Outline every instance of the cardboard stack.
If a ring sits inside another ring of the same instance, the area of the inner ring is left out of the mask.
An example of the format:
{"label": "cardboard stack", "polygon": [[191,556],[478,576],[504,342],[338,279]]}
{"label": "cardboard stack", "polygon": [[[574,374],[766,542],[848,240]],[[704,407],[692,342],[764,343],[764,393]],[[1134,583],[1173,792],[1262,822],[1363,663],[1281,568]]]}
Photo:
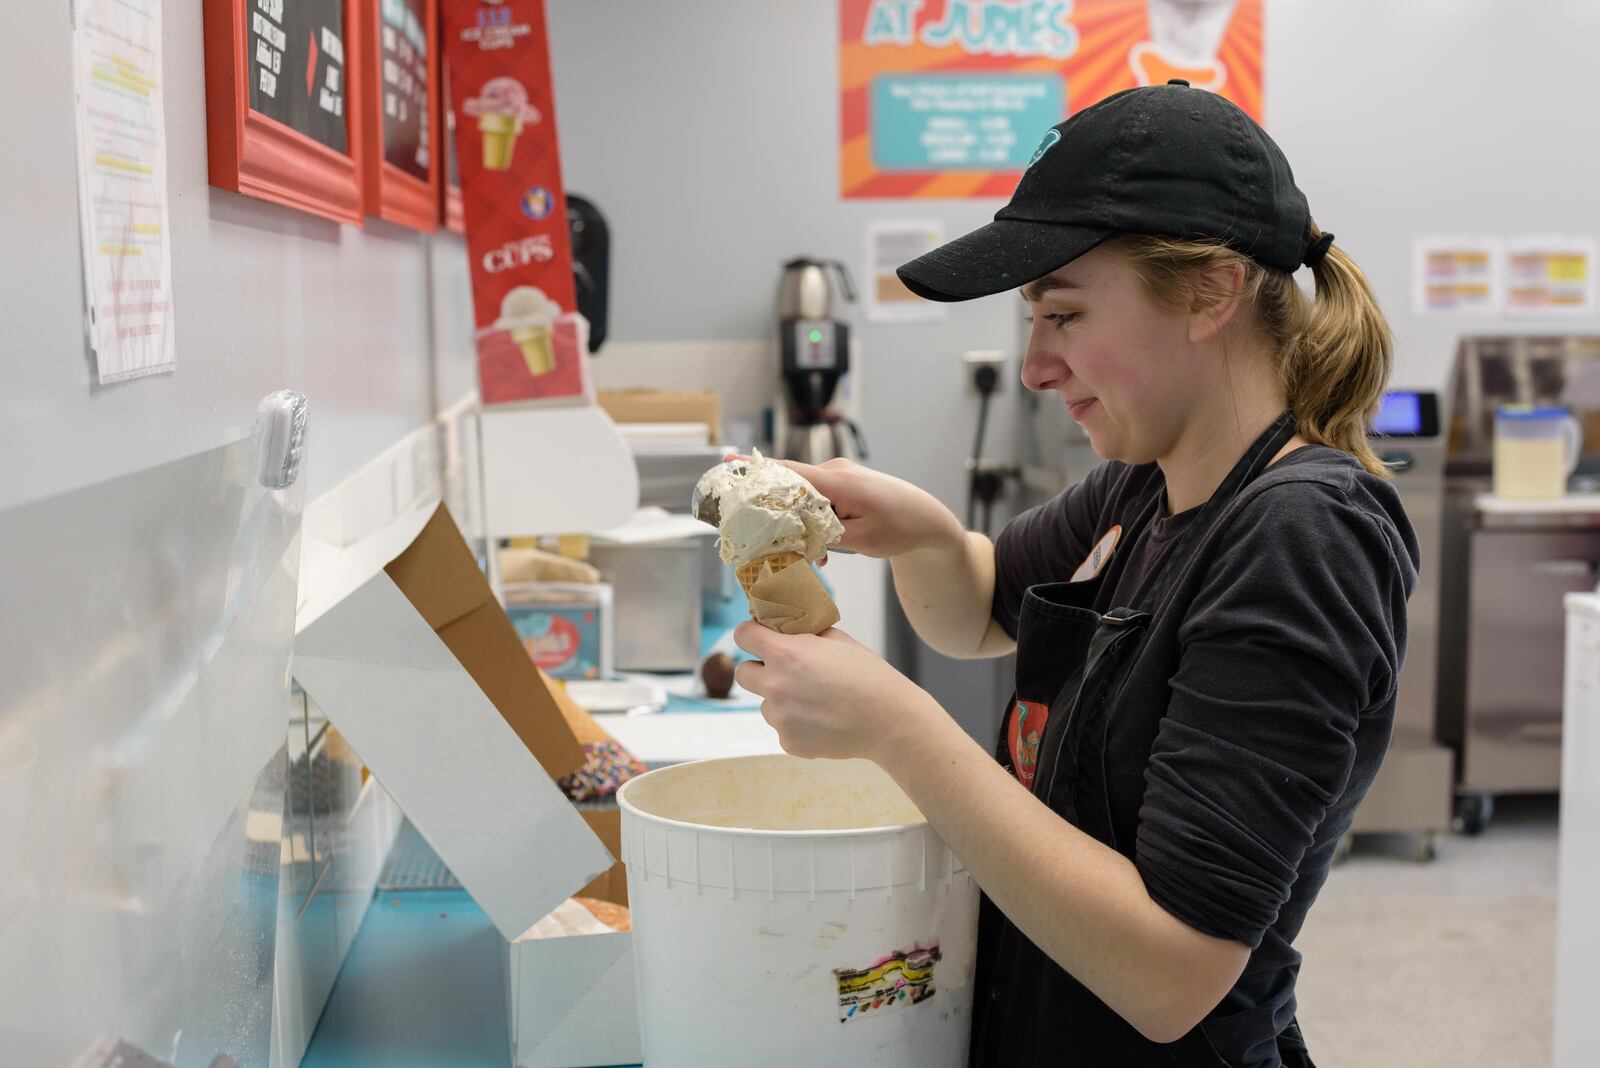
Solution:
{"label": "cardboard stack", "polygon": [[699,424],[705,426],[709,445],[719,445],[721,435],[721,403],[719,395],[713,391],[677,391],[646,389],[602,390],[597,393],[597,402],[617,424],[651,424],[662,426],[677,424]]}

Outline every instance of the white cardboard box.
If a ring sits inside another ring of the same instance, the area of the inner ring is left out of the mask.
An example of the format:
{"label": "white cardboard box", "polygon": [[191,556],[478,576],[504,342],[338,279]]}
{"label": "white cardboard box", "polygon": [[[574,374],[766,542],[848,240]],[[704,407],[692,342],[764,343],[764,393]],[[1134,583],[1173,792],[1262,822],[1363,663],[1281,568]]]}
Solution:
{"label": "white cardboard box", "polygon": [[511,1056],[516,1068],[575,1068],[639,1064],[642,1057],[631,932],[542,939],[523,938],[509,943],[504,960]]}
{"label": "white cardboard box", "polygon": [[430,504],[339,552],[326,566],[298,616],[293,673],[505,937],[510,1032],[518,1068],[572,1068],[638,1062],[640,1046],[629,933],[540,940],[531,950],[517,940],[550,910],[587,885],[623,885],[613,855],[598,835],[606,820],[578,813],[554,781],[581,766],[584,752],[477,566],[469,548],[444,507]]}

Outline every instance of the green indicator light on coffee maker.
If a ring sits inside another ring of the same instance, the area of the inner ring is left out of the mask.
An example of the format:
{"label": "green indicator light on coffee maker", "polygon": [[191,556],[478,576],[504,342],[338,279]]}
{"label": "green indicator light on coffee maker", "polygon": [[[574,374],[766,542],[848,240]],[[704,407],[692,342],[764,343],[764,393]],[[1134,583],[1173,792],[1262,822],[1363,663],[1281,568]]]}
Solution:
{"label": "green indicator light on coffee maker", "polygon": [[817,344],[821,342],[823,337],[822,330],[814,329],[809,332],[809,339],[813,344]]}

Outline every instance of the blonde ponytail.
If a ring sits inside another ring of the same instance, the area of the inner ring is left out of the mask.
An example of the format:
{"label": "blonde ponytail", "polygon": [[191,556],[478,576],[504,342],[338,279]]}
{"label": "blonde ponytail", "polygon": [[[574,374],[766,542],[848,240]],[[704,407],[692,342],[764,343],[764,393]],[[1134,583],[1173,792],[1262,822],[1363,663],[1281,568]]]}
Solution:
{"label": "blonde ponytail", "polygon": [[[1289,273],[1266,267],[1221,244],[1126,234],[1111,242],[1139,274],[1155,298],[1177,308],[1194,308],[1228,295],[1212,291],[1216,279],[1233,276],[1226,268],[1242,266],[1245,281],[1239,298],[1255,310],[1259,325],[1273,345],[1290,410],[1304,439],[1352,454],[1370,472],[1387,478],[1390,473],[1371,446],[1367,435],[1392,370],[1392,334],[1363,271],[1335,244],[1313,266],[1315,299],[1308,298]],[[1313,221],[1309,232],[1313,242],[1324,236]]]}
{"label": "blonde ponytail", "polygon": [[[1303,438],[1354,454],[1370,472],[1386,476],[1388,472],[1371,447],[1368,434],[1392,370],[1392,335],[1363,271],[1336,245],[1331,245],[1322,259],[1314,265],[1315,298],[1296,340],[1283,354],[1282,366],[1290,405]],[[1312,223],[1312,238],[1321,237],[1321,231]]]}

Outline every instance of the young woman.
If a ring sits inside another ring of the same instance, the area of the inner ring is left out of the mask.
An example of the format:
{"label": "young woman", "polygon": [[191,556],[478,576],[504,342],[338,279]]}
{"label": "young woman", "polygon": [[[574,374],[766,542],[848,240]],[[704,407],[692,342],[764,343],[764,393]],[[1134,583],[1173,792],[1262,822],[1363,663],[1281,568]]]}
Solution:
{"label": "young woman", "polygon": [[[745,623],[736,638],[755,658],[737,671],[792,754],[874,759],[907,791],[984,889],[970,1063],[983,1066],[1310,1065],[1295,1019],[1296,936],[1387,747],[1405,641],[1405,606],[1419,566],[1416,539],[1365,435],[1390,370],[1390,334],[1361,272],[1316,226],[1278,146],[1228,101],[1180,82],[1121,93],[1052,128],[996,221],[901,268],[904,281],[928,299],[961,300],[1018,288],[1034,319],[1021,377],[1031,390],[1057,393],[1105,463],[1056,499],[1019,517],[991,544],[917,487],[844,461],[800,469],[833,503],[845,526],[844,547],[890,559],[900,602],[923,640],[948,656],[991,657],[1017,650],[1017,682],[994,757],[977,747],[929,695],[841,632],[788,637]],[[1309,265],[1316,295],[1308,297],[1291,275]]]}

